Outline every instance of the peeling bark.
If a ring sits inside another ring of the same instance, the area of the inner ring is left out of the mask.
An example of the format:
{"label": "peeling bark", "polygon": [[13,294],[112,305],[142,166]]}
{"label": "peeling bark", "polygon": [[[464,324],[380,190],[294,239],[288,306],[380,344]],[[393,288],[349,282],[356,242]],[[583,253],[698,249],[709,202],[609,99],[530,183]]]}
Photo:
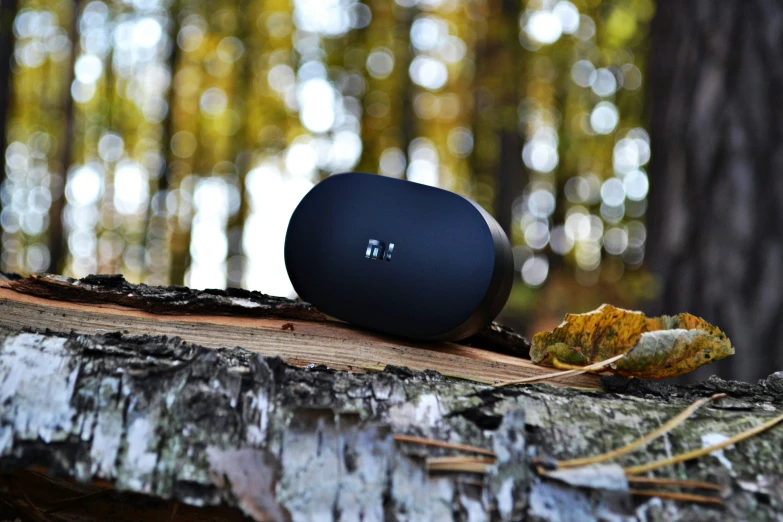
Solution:
{"label": "peeling bark", "polygon": [[[614,377],[602,379],[603,390],[589,391],[543,385],[501,388],[391,366],[380,372],[356,374],[315,366],[300,368],[238,348],[213,349],[162,336],[131,336],[117,332],[95,335],[0,328],[0,472],[0,520],[17,513],[32,520],[68,520],[135,519],[129,514],[148,509],[140,520],[237,520],[245,516],[250,520],[604,520],[631,521],[676,520],[780,520],[783,515],[783,429],[775,428],[722,453],[656,472],[655,476],[721,483],[725,508],[631,496],[627,493],[582,489],[538,478],[530,463],[534,455],[561,459],[594,454],[619,446],[655,428],[695,399],[721,391],[730,396],[705,408],[672,433],[619,460],[622,465],[634,465],[702,446],[705,435],[732,435],[779,413],[783,406],[783,372],[752,385],[712,379],[688,386],[672,386]],[[407,434],[492,449],[498,457],[487,473],[427,473],[425,457],[455,455],[456,451],[393,441],[393,434]],[[79,491],[80,501],[62,503],[67,487]]]}

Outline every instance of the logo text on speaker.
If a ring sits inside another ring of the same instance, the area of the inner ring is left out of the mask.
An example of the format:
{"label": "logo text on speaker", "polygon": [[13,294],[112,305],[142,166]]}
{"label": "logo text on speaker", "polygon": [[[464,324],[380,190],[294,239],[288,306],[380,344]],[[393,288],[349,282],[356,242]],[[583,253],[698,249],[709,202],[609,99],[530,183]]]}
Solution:
{"label": "logo text on speaker", "polygon": [[370,239],[368,243],[365,255],[366,258],[374,260],[384,260],[390,262],[394,247],[394,243],[389,243],[387,247],[384,242],[374,239]]}

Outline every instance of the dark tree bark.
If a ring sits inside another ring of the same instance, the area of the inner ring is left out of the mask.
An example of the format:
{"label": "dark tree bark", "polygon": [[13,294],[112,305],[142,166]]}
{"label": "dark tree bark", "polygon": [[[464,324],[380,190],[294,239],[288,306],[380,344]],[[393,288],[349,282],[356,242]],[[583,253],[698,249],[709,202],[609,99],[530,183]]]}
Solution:
{"label": "dark tree bark", "polygon": [[[145,268],[145,275],[149,276],[151,272],[155,272],[158,277],[169,273],[168,260],[158,255],[157,251],[165,252],[168,257],[167,247],[162,248],[168,239],[170,230],[168,222],[171,218],[166,208],[166,201],[172,181],[173,173],[171,168],[174,158],[171,148],[171,139],[175,131],[175,124],[174,120],[176,91],[174,81],[180,56],[180,48],[177,42],[177,38],[180,28],[180,0],[174,0],[170,7],[170,18],[169,35],[171,50],[168,59],[168,69],[171,80],[167,95],[167,112],[162,122],[160,139],[161,149],[161,161],[157,179],[157,189],[150,201],[146,213],[145,233],[143,246],[146,253],[144,260]],[[155,253],[149,251],[152,246]]]}
{"label": "dark tree bark", "polygon": [[0,12],[0,185],[5,179],[5,153],[7,145],[6,126],[11,105],[11,95],[12,71],[11,62],[13,55],[14,38],[13,33],[13,25],[18,9],[18,0],[3,0]]}
{"label": "dark tree bark", "polygon": [[717,370],[721,376],[745,380],[756,379],[783,365],[783,176],[783,96],[783,61],[779,58],[783,43],[783,4],[769,0],[717,2],[664,0],[658,3],[653,25],[649,76],[652,148],[648,259],[662,281],[662,293],[657,311],[694,313],[723,328],[737,347],[737,356],[718,364]]}
{"label": "dark tree bark", "polygon": [[[495,195],[494,216],[509,238],[512,234],[512,218],[514,202],[521,194],[526,182],[527,172],[522,162],[523,141],[519,126],[518,107],[520,96],[518,82],[504,78],[502,82],[498,100],[497,129],[500,147],[499,158],[495,173]],[[500,12],[502,26],[500,55],[498,65],[504,64],[498,72],[505,77],[509,70],[517,70],[523,63],[523,50],[518,43],[518,38],[512,37],[517,33],[520,7],[519,3],[513,0],[502,0]]]}
{"label": "dark tree bark", "polygon": [[[251,151],[248,146],[247,117],[243,117],[232,143],[232,157],[237,173],[237,186],[240,197],[240,205],[236,213],[229,217],[226,227],[228,246],[226,265],[226,288],[240,288],[248,264],[244,255],[243,238],[245,223],[248,212],[248,197],[245,184],[247,174],[251,166]],[[238,114],[247,114],[247,107],[253,91],[253,57],[260,53],[252,45],[252,41],[248,36],[254,22],[243,15],[238,22],[238,31],[236,35],[242,42],[245,47],[240,61],[235,65],[238,69],[236,85],[232,94],[232,104]],[[237,12],[245,12],[249,7],[249,2],[237,0]]]}
{"label": "dark tree bark", "polygon": [[520,4],[511,0],[493,0],[487,3],[471,6],[476,12],[475,16],[486,20],[487,25],[477,42],[476,51],[476,84],[473,106],[473,119],[472,124],[475,143],[475,149],[470,159],[475,183],[488,185],[493,188],[491,207],[481,192],[477,193],[478,201],[490,210],[507,235],[511,238],[513,206],[525,186],[528,174],[522,162],[523,139],[519,126],[518,106],[520,98],[520,83],[509,77],[508,71],[524,70],[525,61],[524,52],[518,41]]}
{"label": "dark tree bark", "polygon": [[49,211],[50,221],[49,230],[50,270],[56,273],[62,273],[65,266],[67,250],[63,227],[62,215],[65,203],[65,188],[67,181],[68,168],[71,164],[73,153],[74,129],[74,101],[71,92],[71,86],[75,78],[74,68],[80,47],[79,20],[82,4],[82,0],[73,0],[72,17],[69,32],[69,38],[71,46],[71,54],[63,92],[62,108],[64,124],[61,139],[62,144],[60,162],[61,174],[61,193],[52,195],[52,203]]}
{"label": "dark tree bark", "polygon": [[[719,484],[725,508],[632,495],[627,484],[612,491],[574,487],[537,474],[531,458],[586,456],[613,449],[657,427],[696,398],[723,392],[730,396],[702,409],[683,426],[619,461],[631,466],[703,446],[704,436],[731,435],[779,414],[783,404],[783,374],[775,374],[755,385],[714,380],[678,387],[605,377],[602,391],[553,387],[546,385],[503,388],[390,366],[379,372],[351,373],[314,365],[298,368],[242,348],[229,348],[236,339],[250,347],[266,334],[264,328],[212,331],[209,347],[158,334],[154,323],[167,322],[171,333],[191,334],[220,316],[241,320],[290,318],[297,327],[278,340],[277,349],[284,355],[305,346],[307,331],[327,321],[317,311],[301,303],[238,290],[201,292],[178,287],[151,287],[127,284],[121,277],[93,276],[77,281],[54,277],[3,282],[0,302],[39,308],[15,313],[7,306],[0,315],[0,516],[42,521],[153,520],[359,520],[372,521],[531,520],[636,521],[779,520],[783,514],[783,463],[776,455],[783,442],[783,430],[775,428],[726,450],[719,458],[708,456],[654,473],[658,477],[710,481]],[[399,434],[477,447],[493,456],[473,471],[432,471],[437,458],[470,453],[400,441]],[[70,321],[77,328],[68,335],[40,326],[42,318],[53,329]],[[362,349],[345,334],[344,356],[356,356]],[[122,331],[110,332],[102,315],[113,315]],[[149,334],[137,335],[139,318],[147,320]],[[365,344],[392,342],[366,333]],[[87,316],[79,313],[88,306],[105,306]]]}

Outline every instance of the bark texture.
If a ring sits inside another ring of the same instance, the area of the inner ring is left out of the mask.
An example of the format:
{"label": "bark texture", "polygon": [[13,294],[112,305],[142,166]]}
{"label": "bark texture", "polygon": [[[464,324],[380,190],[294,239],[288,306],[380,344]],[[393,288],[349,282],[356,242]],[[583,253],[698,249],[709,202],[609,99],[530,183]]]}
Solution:
{"label": "bark texture", "polygon": [[[742,361],[728,360],[718,364],[719,375],[743,380],[756,379],[783,365],[783,293],[779,292],[783,281],[783,214],[783,148],[779,147],[783,136],[783,62],[779,59],[783,43],[783,3],[771,0],[735,1],[724,2],[664,0],[658,3],[652,27],[653,44],[650,57],[651,139],[654,150],[651,167],[648,257],[663,282],[660,310],[688,311],[722,327],[742,354]],[[711,367],[694,375],[703,377],[716,370]]]}
{"label": "bark texture", "polygon": [[[627,492],[577,488],[538,477],[530,463],[534,456],[563,459],[594,454],[617,447],[659,426],[696,398],[722,391],[730,396],[703,409],[679,429],[619,461],[625,465],[638,464],[705,445],[705,440],[734,434],[780,413],[783,408],[783,374],[775,374],[755,385],[713,379],[682,387],[605,377],[602,390],[582,390],[541,385],[505,388],[446,378],[433,371],[416,372],[397,367],[359,375],[318,366],[297,368],[240,348],[212,349],[164,336],[133,336],[117,332],[95,335],[0,327],[0,473],[0,519],[20,513],[32,520],[236,520],[245,517],[250,520],[546,520],[625,521],[780,520],[783,516],[783,428],[776,428],[718,454],[656,472],[654,476],[718,482],[725,508],[630,496]],[[425,459],[458,452],[394,441],[393,434],[407,434],[494,450],[498,461],[484,473],[428,473]],[[189,291],[196,300],[210,301],[210,294]]]}

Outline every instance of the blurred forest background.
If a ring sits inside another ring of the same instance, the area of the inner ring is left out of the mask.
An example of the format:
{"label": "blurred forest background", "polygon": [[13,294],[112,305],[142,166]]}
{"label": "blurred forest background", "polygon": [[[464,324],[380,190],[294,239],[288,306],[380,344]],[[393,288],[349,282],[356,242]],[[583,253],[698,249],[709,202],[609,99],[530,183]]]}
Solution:
{"label": "blurred forest background", "polygon": [[283,241],[288,219],[299,200],[320,178],[354,169],[438,186],[474,198],[495,216],[512,239],[518,277],[501,320],[529,334],[557,325],[565,312],[584,312],[604,302],[659,313],[695,312],[726,330],[742,353],[719,368],[723,375],[752,380],[783,364],[778,334],[783,317],[781,217],[772,175],[781,168],[780,60],[782,8],[769,1],[742,2],[619,0],[2,0],[0,39],[0,121],[4,122],[1,189],[2,270],[24,273],[51,271],[79,278],[91,273],[123,273],[128,281],[210,288],[241,287],[279,295],[293,295],[283,262]]}

